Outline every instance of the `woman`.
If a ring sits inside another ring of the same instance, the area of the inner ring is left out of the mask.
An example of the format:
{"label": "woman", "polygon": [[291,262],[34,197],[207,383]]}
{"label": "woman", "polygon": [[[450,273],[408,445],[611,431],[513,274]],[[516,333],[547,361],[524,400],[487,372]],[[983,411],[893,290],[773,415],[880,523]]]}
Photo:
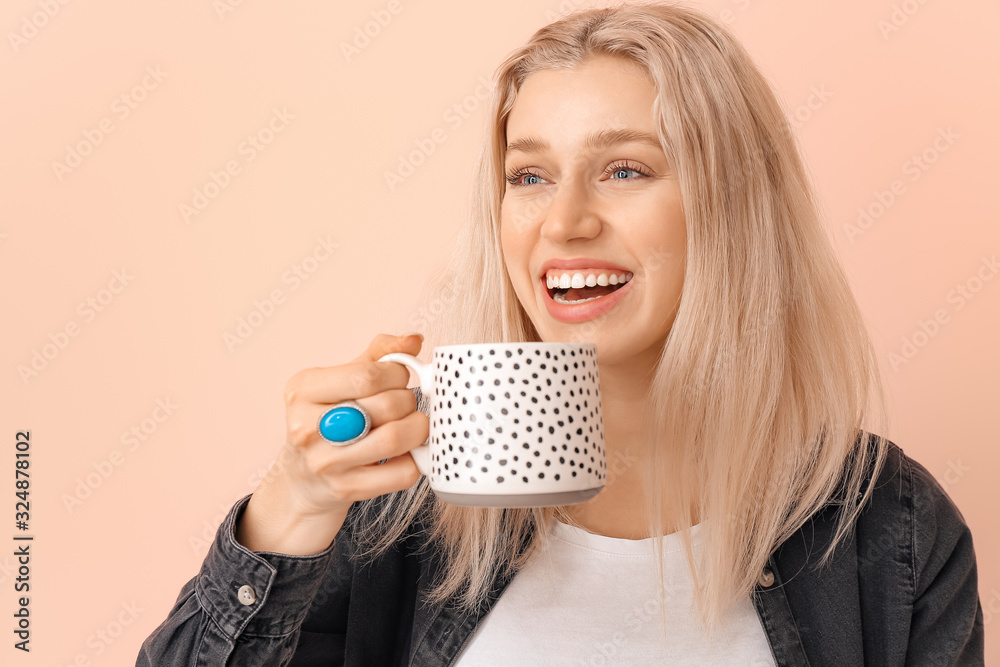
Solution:
{"label": "woman", "polygon": [[[499,510],[450,506],[435,498],[408,453],[429,436],[424,403],[401,365],[377,361],[388,352],[419,353],[421,336],[379,336],[350,364],[301,371],[286,385],[287,439],[276,464],[251,497],[239,501],[224,523],[199,575],[186,585],[168,619],[146,640],[137,664],[325,665],[692,664],[720,665],[983,664],[983,630],[971,536],[961,515],[929,473],[884,439],[860,429],[884,413],[876,361],[859,311],[832,252],[782,108],[745,51],[717,22],[687,7],[652,5],[582,11],[543,28],[501,65],[488,116],[492,122],[479,163],[475,209],[434,297],[448,306],[426,326],[436,344],[530,340],[594,342],[598,349],[609,473],[606,488],[593,500],[571,507]],[[353,399],[370,417],[370,431],[349,447],[331,447],[315,426],[330,406]],[[576,283],[552,285],[552,268],[582,276]],[[623,288],[599,276],[610,269],[632,275]]]}

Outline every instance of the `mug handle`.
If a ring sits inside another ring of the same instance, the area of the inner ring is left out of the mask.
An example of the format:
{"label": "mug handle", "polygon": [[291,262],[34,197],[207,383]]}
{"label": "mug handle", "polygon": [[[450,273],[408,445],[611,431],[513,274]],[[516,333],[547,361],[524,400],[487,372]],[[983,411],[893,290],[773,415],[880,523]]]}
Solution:
{"label": "mug handle", "polygon": [[[428,397],[433,395],[433,365],[420,362],[416,357],[405,353],[390,353],[378,359],[377,362],[394,362],[399,363],[413,370],[419,376],[421,393]],[[411,450],[410,454],[422,475],[430,477],[430,457],[428,444],[429,440]]]}

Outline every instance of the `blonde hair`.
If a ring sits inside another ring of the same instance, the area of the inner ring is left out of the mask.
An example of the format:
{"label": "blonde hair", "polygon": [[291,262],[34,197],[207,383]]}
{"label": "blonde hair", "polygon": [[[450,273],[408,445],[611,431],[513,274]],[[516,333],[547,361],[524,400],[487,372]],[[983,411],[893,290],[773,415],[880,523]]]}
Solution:
{"label": "blonde hair", "polygon": [[[713,632],[729,605],[750,593],[773,551],[842,492],[836,535],[817,566],[826,564],[872,491],[863,478],[877,475],[886,454],[885,440],[875,435],[869,448],[861,424],[874,418],[885,433],[885,402],[876,356],[860,311],[828,237],[794,137],[776,95],[744,49],[722,25],[700,11],[678,4],[633,5],[579,11],[540,29],[499,66],[487,112],[488,131],[478,161],[470,216],[412,324],[425,333],[424,353],[443,344],[540,340],[516,296],[502,260],[499,234],[507,118],[524,79],[539,70],[573,67],[598,53],[627,59],[647,71],[657,91],[654,113],[661,145],[681,187],[687,232],[686,267],[680,302],[644,404],[643,433],[648,434],[648,528],[651,537],[664,525],[677,525],[693,580],[698,611],[706,631]],[[434,497],[425,478],[410,489],[364,503],[351,522],[362,553],[372,557],[388,549],[422,511],[445,564],[445,576],[430,590],[429,601],[439,603],[453,597],[465,611],[482,610],[496,576],[511,576],[545,546],[551,517],[573,523],[568,508],[486,509],[451,506]],[[697,568],[690,542],[693,509],[710,522]],[[658,580],[663,582],[659,540],[654,540]]]}

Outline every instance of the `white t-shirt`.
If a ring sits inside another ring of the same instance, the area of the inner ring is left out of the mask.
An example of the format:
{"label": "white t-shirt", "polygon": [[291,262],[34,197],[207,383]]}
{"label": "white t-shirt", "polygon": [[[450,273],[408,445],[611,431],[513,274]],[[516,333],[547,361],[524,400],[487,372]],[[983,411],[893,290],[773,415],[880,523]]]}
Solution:
{"label": "white t-shirt", "polygon": [[[517,574],[470,639],[455,664],[461,667],[491,667],[541,665],[597,666],[602,665],[692,665],[773,667],[775,663],[764,629],[748,596],[732,608],[712,642],[705,637],[693,604],[693,585],[682,550],[679,533],[663,537],[663,549],[668,641],[662,633],[652,539],[636,540],[608,538],[554,520],[550,545]],[[707,521],[692,527],[692,540],[697,563]]]}

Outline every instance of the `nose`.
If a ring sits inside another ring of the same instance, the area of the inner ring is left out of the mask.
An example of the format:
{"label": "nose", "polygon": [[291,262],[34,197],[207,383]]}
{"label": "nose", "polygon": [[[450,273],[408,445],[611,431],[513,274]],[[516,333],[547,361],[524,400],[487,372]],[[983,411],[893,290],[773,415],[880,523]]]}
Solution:
{"label": "nose", "polygon": [[576,239],[589,239],[599,235],[602,226],[600,217],[593,205],[593,198],[586,185],[581,179],[568,179],[556,187],[548,206],[543,209],[542,216],[541,235],[554,243],[563,244]]}

